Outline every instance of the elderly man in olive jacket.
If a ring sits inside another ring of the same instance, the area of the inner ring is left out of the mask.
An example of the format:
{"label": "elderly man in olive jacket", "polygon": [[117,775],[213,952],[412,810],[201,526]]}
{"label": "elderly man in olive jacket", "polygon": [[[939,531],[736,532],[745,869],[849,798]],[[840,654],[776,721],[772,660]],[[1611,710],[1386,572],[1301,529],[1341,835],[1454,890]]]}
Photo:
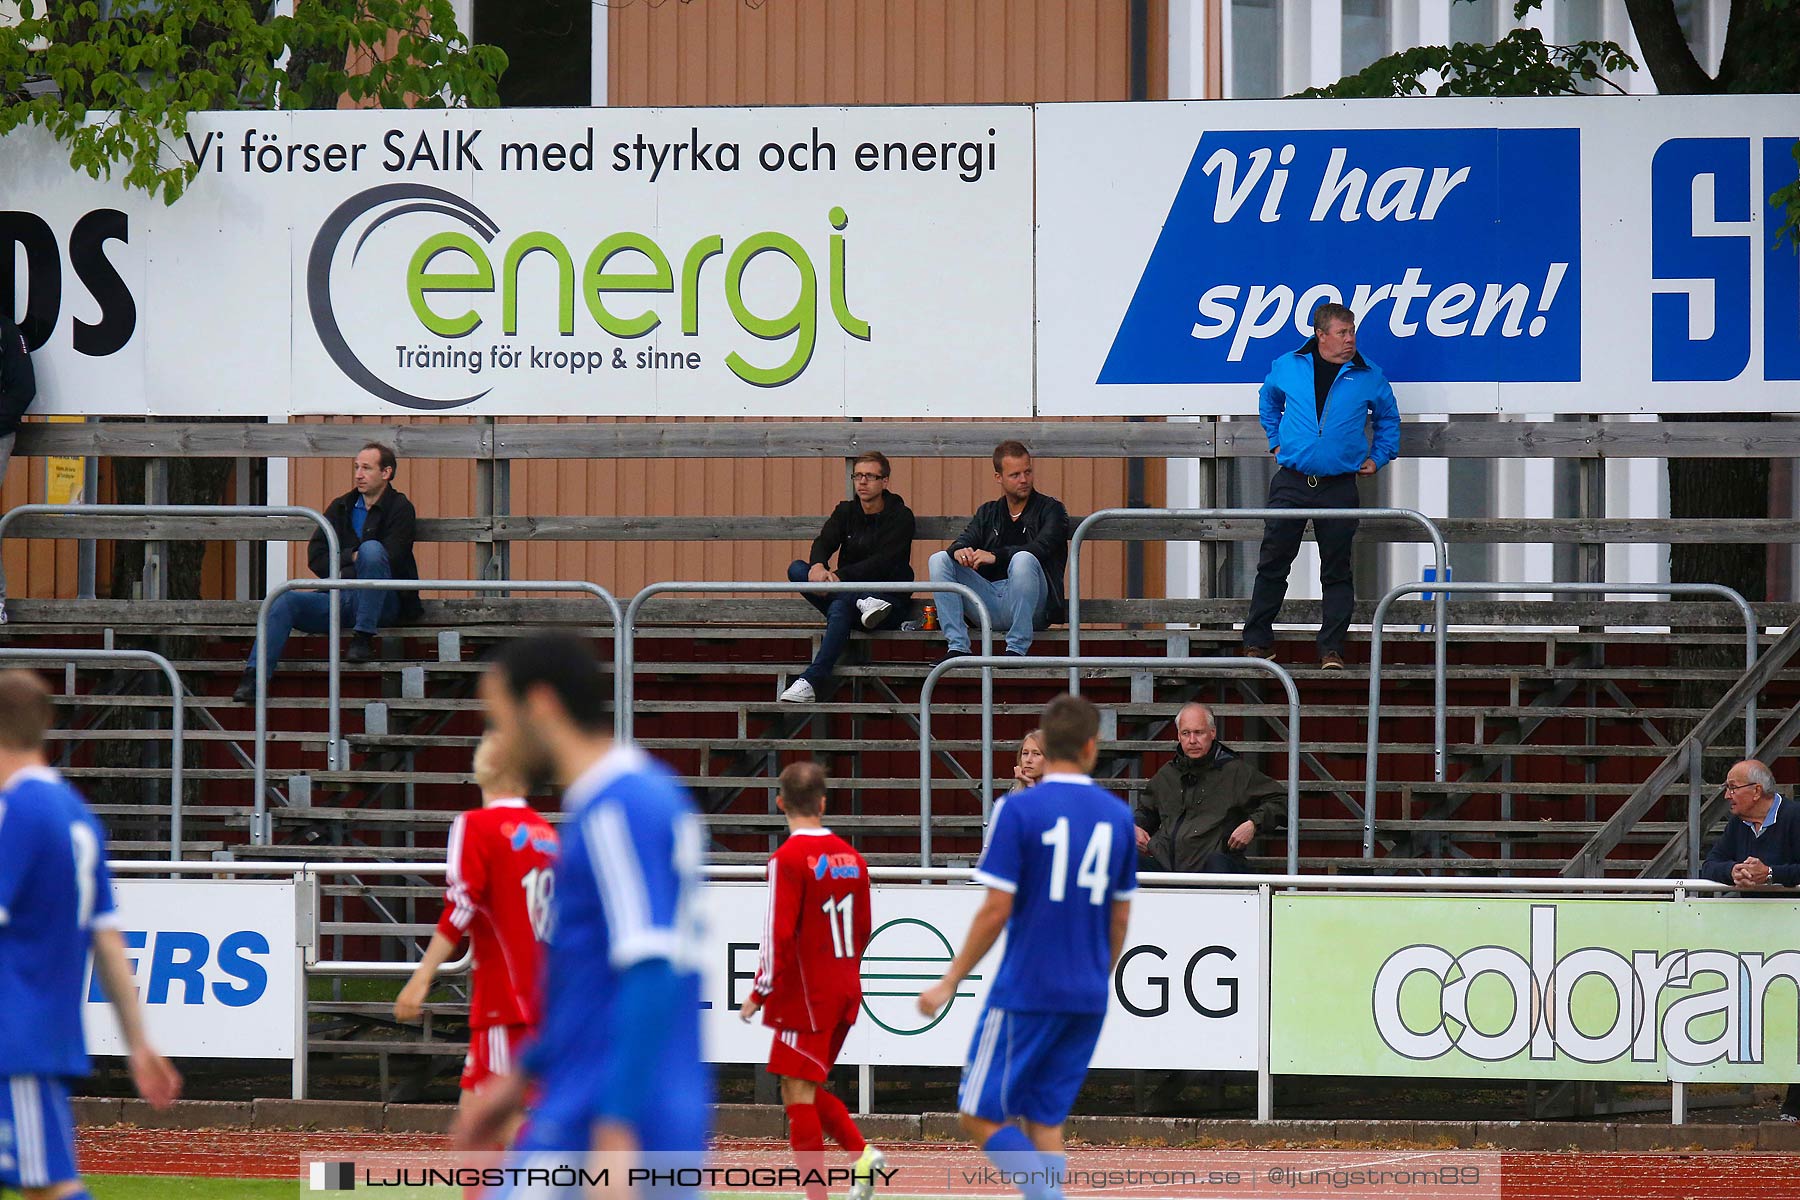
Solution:
{"label": "elderly man in olive jacket", "polygon": [[1250,868],[1245,852],[1255,837],[1280,828],[1285,814],[1286,790],[1218,740],[1215,716],[1205,704],[1188,703],[1176,715],[1178,750],[1175,758],[1155,774],[1134,814],[1142,869],[1194,873],[1246,873]]}

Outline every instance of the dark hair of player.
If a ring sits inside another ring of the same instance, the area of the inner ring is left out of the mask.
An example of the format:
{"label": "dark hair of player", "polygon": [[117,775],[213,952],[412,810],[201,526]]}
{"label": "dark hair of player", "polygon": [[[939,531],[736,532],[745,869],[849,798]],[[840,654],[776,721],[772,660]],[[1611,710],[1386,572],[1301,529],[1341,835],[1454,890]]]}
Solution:
{"label": "dark hair of player", "polygon": [[1092,703],[1079,696],[1064,694],[1050,701],[1043,710],[1040,723],[1043,735],[1045,757],[1054,762],[1078,762],[1087,742],[1097,737],[1099,728],[1099,711]]}
{"label": "dark hair of player", "polygon": [[603,733],[611,729],[610,690],[599,664],[585,640],[566,634],[544,634],[516,639],[502,646],[492,659],[514,700],[522,702],[530,690],[540,685],[549,687],[573,723],[586,733]]}
{"label": "dark hair of player", "polygon": [[787,811],[797,816],[816,817],[820,815],[827,788],[827,778],[824,769],[816,762],[803,761],[790,764],[779,775],[780,796]]}
{"label": "dark hair of player", "polygon": [[34,751],[42,748],[46,732],[53,722],[53,707],[49,689],[35,672],[24,669],[0,670],[0,747],[13,751]]}

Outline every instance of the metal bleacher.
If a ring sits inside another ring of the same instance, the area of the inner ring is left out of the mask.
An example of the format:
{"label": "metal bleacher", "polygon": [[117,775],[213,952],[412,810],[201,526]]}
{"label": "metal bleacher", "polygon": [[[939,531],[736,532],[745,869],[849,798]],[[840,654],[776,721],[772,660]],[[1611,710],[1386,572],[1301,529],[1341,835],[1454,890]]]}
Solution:
{"label": "metal bleacher", "polygon": [[[1446,771],[1435,779],[1429,602],[1395,602],[1386,628],[1373,857],[1363,854],[1368,602],[1359,603],[1346,672],[1318,670],[1308,634],[1283,635],[1277,650],[1301,689],[1300,871],[1333,874],[1637,875],[1687,834],[1691,787],[1671,776],[1632,821],[1613,819],[1744,675],[1742,617],[1727,603],[1591,598],[1573,601],[1459,597],[1450,602]],[[324,639],[297,635],[271,687],[267,742],[271,838],[252,845],[253,710],[228,698],[248,653],[256,605],[242,601],[10,599],[0,646],[154,649],[172,661],[188,692],[184,857],[403,863],[441,862],[449,819],[475,800],[467,767],[482,724],[474,689],[486,650],[513,635],[552,628],[583,631],[608,655],[613,632],[588,599],[427,597],[422,621],[382,636],[378,662],[343,668],[341,718],[348,768],[328,764]],[[797,598],[670,596],[649,608],[634,639],[636,740],[671,763],[701,801],[716,863],[760,862],[782,829],[772,802],[775,775],[798,756],[821,759],[834,779],[832,823],[879,865],[916,865],[919,853],[918,690],[941,644],[936,633],[856,635],[832,689],[811,706],[780,705],[775,697],[810,658],[820,632],[816,613]],[[167,689],[153,672],[110,668],[64,675],[58,764],[92,796],[121,859],[169,856]],[[1226,741],[1284,780],[1288,706],[1266,681],[1241,673],[1201,679],[1150,668],[1084,671],[1082,691],[1108,713],[1098,777],[1133,798],[1172,753],[1174,710],[1193,697],[1213,705]],[[20,453],[347,455],[370,436],[391,436],[409,454],[474,455],[497,477],[505,453],[572,455],[570,434],[506,436],[499,427],[381,426],[138,426],[134,436],[101,426],[27,426]],[[847,455],[876,441],[891,453],[983,454],[999,431],[982,423],[901,423],[881,426],[741,425],[739,438],[620,424],[583,452],[709,454],[799,451]],[[1083,598],[1082,654],[1187,659],[1234,652],[1245,600],[1227,596],[1186,600]],[[979,681],[959,676],[942,681],[933,710],[933,841],[937,866],[971,862],[981,843]],[[385,958],[412,958],[430,930],[442,884],[425,875],[344,876],[326,885],[323,930],[339,957],[358,940]],[[423,1034],[394,1028],[380,1004],[335,992],[313,1008],[313,1050],[379,1053],[385,1090],[389,1055],[429,1060],[459,1055],[454,1005],[436,1006]],[[426,537],[483,541],[482,568],[502,571],[508,539],[647,535],[718,539],[716,519],[636,518],[621,532],[594,518],[544,518],[491,511],[474,520],[420,521]],[[1174,425],[1045,424],[1044,453],[1172,454],[1171,436],[1221,474],[1246,443],[1207,423]],[[1551,522],[1491,518],[1441,522],[1451,541],[1669,541],[1677,523],[1588,517]],[[1068,675],[1049,667],[994,676],[995,791],[1010,783],[1011,745]],[[221,517],[190,528],[177,519],[108,518],[98,537],[305,537],[305,520]],[[1610,426],[1580,441],[1519,425],[1521,439],[1566,457],[1695,452],[1694,424],[1661,451]],[[1496,453],[1496,425],[1405,427],[1416,453]],[[1685,526],[1690,536],[1722,540],[1793,541],[1795,522],[1739,521]],[[1257,523],[1223,519],[1196,530],[1151,524],[1103,537],[1255,538]],[[1761,692],[1762,730],[1783,731],[1800,689],[1779,671]],[[1741,726],[1714,720],[1702,760],[1709,780],[1742,751]],[[819,517],[745,518],[743,538],[809,536]],[[1760,629],[1787,629],[1800,605],[1757,604]],[[1257,869],[1285,868],[1282,839],[1267,836],[1252,849]],[[12,536],[83,536],[33,517]],[[1318,602],[1293,601],[1283,620],[1316,624]],[[1365,538],[1417,538],[1392,524],[1366,522]],[[1067,633],[1046,632],[1033,651],[1066,654]],[[921,538],[937,538],[951,518],[921,518]],[[1800,452],[1800,438],[1761,453]],[[1606,853],[1588,848],[1610,829]]]}
{"label": "metal bleacher", "polygon": [[[1668,635],[1564,628],[1452,634],[1449,778],[1433,781],[1428,637],[1389,630],[1375,860],[1361,853],[1366,673],[1318,671],[1304,642],[1281,643],[1303,697],[1302,870],[1315,871],[1557,872],[1706,710],[1677,703],[1682,690],[1721,695],[1743,670],[1667,665]],[[251,605],[182,603],[185,621],[159,604],[15,601],[12,645],[157,644],[172,660],[190,691],[186,858],[227,846],[235,856],[436,859],[451,815],[469,802],[468,757],[481,728],[473,687],[487,647],[522,632],[560,626],[610,636],[578,600],[481,601],[478,621],[461,601],[427,601],[424,621],[383,637],[380,662],[345,669],[342,717],[350,768],[332,771],[325,760],[322,639],[299,636],[271,691],[269,748],[274,844],[249,846],[251,710],[228,699],[248,649]],[[714,862],[750,861],[765,853],[776,821],[769,799],[775,773],[797,755],[826,761],[840,796],[833,822],[863,839],[874,862],[917,862],[917,691],[938,643],[934,634],[896,633],[858,639],[833,691],[814,706],[779,705],[774,696],[808,661],[819,630],[810,609],[785,599],[677,603],[638,634],[637,740],[671,762],[700,799],[715,835]],[[60,733],[65,771],[101,796],[120,843],[167,853],[167,734],[156,727],[123,727],[122,713],[153,722],[169,703],[144,675],[113,671],[65,697],[74,716]],[[1282,778],[1286,711],[1253,679],[1195,681],[1144,671],[1091,671],[1082,688],[1111,714],[1101,776],[1131,797],[1169,754],[1174,707],[1192,697],[1214,704],[1227,741]],[[973,680],[946,680],[937,706],[934,837],[950,864],[979,849],[978,714]],[[1141,631],[1116,627],[1131,602],[1094,601],[1083,645],[1088,656],[1131,653],[1186,658],[1233,650],[1232,601],[1208,602],[1215,627]],[[996,678],[996,788],[1004,791],[1012,757],[1004,750],[1065,681],[1058,670]],[[1638,823],[1625,846],[1660,845],[1680,830],[1680,820]],[[1682,635],[1685,644],[1740,648],[1740,636],[1725,626]],[[93,750],[137,746],[139,761],[101,764]],[[1568,605],[1542,604],[1544,618],[1581,619]],[[1061,653],[1064,636],[1053,630],[1038,643],[1045,655]],[[1628,873],[1635,853],[1625,848],[1608,869]],[[1279,846],[1268,845],[1261,865],[1279,866]]]}

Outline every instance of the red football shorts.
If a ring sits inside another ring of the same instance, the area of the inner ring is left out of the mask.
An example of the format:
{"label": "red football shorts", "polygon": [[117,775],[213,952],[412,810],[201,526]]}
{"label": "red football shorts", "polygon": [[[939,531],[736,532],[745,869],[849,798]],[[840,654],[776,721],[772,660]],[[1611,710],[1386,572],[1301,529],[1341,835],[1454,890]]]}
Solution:
{"label": "red football shorts", "polygon": [[528,1040],[531,1030],[528,1025],[490,1027],[472,1031],[469,1051],[466,1056],[459,1086],[465,1091],[474,1090],[493,1078],[508,1076],[515,1070],[516,1057]]}
{"label": "red football shorts", "polygon": [[770,1074],[824,1084],[851,1029],[851,1023],[841,1023],[830,1029],[814,1031],[790,1030],[775,1028],[768,1065]]}

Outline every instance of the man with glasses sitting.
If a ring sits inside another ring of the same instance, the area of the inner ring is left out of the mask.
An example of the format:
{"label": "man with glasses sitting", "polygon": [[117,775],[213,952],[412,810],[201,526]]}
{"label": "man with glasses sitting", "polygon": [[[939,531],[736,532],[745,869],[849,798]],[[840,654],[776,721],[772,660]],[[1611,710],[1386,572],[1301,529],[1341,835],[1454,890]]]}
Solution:
{"label": "man with glasses sitting", "polygon": [[[851,472],[855,498],[838,504],[813,542],[808,558],[791,563],[788,575],[790,582],[911,582],[915,577],[910,561],[916,520],[902,498],[887,489],[891,468],[885,455],[871,450],[856,458]],[[834,667],[856,625],[868,630],[898,628],[911,606],[910,593],[881,594],[872,588],[869,592],[806,593],[804,598],[826,616],[826,629],[815,657],[804,673],[779,695],[783,703],[812,703]],[[829,566],[834,555],[838,561],[835,571]]]}

